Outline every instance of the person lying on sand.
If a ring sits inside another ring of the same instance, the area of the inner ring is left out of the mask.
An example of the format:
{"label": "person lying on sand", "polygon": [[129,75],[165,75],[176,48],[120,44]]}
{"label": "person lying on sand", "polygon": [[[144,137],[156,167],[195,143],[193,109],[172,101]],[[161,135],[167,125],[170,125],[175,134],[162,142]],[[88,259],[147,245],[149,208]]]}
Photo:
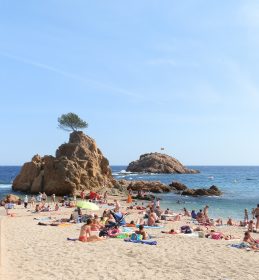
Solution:
{"label": "person lying on sand", "polygon": [[211,230],[210,233],[206,234],[205,237],[208,238],[214,239],[217,240],[228,240],[237,239],[232,235],[225,235],[221,232],[216,232],[215,230]]}
{"label": "person lying on sand", "polygon": [[144,227],[145,226],[141,225],[139,226],[139,230],[135,231],[136,234],[138,234],[142,235],[142,240],[147,240],[148,239],[148,235],[146,231],[145,232]]}
{"label": "person lying on sand", "polygon": [[104,238],[96,236],[97,235],[92,235],[91,230],[92,220],[90,219],[88,219],[86,224],[84,224],[81,228],[79,237],[79,241],[83,242],[87,242],[100,241],[104,239]]}
{"label": "person lying on sand", "polygon": [[161,233],[170,234],[175,234],[179,233],[177,232],[173,229],[171,229],[171,230],[167,232],[165,231],[161,231]]}
{"label": "person lying on sand", "polygon": [[136,227],[136,223],[135,225],[134,221],[129,222],[131,223],[126,223],[126,227]]}

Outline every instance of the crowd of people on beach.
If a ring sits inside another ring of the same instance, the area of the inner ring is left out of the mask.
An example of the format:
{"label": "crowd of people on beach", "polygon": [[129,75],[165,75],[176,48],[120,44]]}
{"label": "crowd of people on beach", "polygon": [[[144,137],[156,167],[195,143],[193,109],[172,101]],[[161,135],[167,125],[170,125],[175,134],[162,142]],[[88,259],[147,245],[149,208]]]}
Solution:
{"label": "crowd of people on beach", "polygon": [[[161,233],[174,235],[181,233],[188,234],[198,232],[198,236],[208,238],[219,240],[229,240],[237,238],[229,234],[223,234],[214,227],[219,227],[224,225],[222,218],[213,219],[209,217],[209,206],[207,205],[198,211],[193,210],[189,211],[185,206],[179,214],[168,208],[164,210],[160,207],[160,203],[159,199],[153,199],[147,203],[141,202],[137,202],[132,199],[132,191],[130,190],[126,203],[127,207],[122,208],[118,199],[108,202],[108,191],[104,192],[102,195],[96,192],[91,192],[87,195],[85,191],[80,192],[80,201],[88,199],[96,204],[109,207],[109,209],[105,209],[100,217],[95,214],[83,214],[81,208],[77,206],[78,197],[74,196],[72,198],[67,196],[56,198],[55,193],[48,197],[45,192],[40,193],[36,196],[32,195],[29,197],[25,195],[23,201],[24,208],[35,213],[59,211],[60,207],[75,208],[69,217],[50,224],[55,226],[59,223],[83,223],[78,240],[84,242],[98,241],[106,239],[108,237],[126,237],[143,240],[148,240],[150,237],[145,228],[161,228],[166,223],[170,223],[178,222],[182,220],[186,221],[186,224],[177,229],[173,228],[168,231],[161,231]],[[250,220],[247,208],[244,211],[244,219],[238,223],[229,217],[225,224],[227,226],[239,226],[245,228],[244,236],[242,241],[250,248],[254,250],[259,250],[258,242],[250,235],[259,231],[259,203],[256,208],[252,209]],[[133,211],[137,211],[139,218],[135,221],[126,222],[124,218]],[[12,207],[7,203],[5,207],[8,215]],[[48,225],[43,222],[39,222],[40,225]],[[139,196],[143,196],[143,193],[138,193]],[[21,200],[19,204],[23,204]],[[126,231],[124,229],[131,229]]]}

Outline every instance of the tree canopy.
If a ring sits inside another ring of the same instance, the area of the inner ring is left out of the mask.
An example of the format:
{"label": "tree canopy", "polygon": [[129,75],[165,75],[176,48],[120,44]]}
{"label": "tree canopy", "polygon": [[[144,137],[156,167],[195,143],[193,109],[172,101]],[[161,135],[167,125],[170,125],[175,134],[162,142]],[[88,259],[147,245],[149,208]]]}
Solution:
{"label": "tree canopy", "polygon": [[61,117],[58,118],[59,128],[60,128],[66,131],[76,131],[79,129],[83,129],[88,127],[88,123],[83,120],[77,115],[73,113],[68,113],[66,114],[62,114]]}

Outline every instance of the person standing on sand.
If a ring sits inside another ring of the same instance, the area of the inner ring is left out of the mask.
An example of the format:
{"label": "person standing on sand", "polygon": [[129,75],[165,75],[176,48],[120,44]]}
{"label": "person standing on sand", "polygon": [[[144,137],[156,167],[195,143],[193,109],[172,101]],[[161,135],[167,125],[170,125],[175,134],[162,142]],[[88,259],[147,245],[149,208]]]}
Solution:
{"label": "person standing on sand", "polygon": [[55,204],[56,200],[55,199],[55,194],[52,194],[51,199],[54,204]]}
{"label": "person standing on sand", "polygon": [[29,196],[25,195],[24,200],[24,207],[27,208],[28,204],[28,197]]}
{"label": "person standing on sand", "polygon": [[80,194],[82,200],[86,199],[85,198],[85,193],[83,189]]}
{"label": "person standing on sand", "polygon": [[106,190],[103,197],[104,203],[107,203],[108,193]]}
{"label": "person standing on sand", "polygon": [[43,202],[47,202],[48,198],[47,200],[47,196],[45,192],[43,192],[42,197]]}
{"label": "person standing on sand", "polygon": [[246,208],[244,211],[244,225],[248,224],[249,220],[248,214],[248,210]]}
{"label": "person standing on sand", "polygon": [[203,210],[206,222],[207,221],[209,220],[208,213],[209,206],[207,205],[206,205]]}
{"label": "person standing on sand", "polygon": [[257,204],[257,206],[254,211],[254,213],[256,220],[256,232],[259,228],[259,204]]}

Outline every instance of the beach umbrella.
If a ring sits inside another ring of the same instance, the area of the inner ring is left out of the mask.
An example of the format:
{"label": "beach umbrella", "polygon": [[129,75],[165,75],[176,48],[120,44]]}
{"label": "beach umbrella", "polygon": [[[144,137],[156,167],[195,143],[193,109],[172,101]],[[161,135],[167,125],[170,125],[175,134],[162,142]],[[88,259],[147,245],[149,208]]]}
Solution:
{"label": "beach umbrella", "polygon": [[99,210],[99,209],[98,205],[95,204],[90,202],[84,201],[80,201],[78,202],[77,202],[76,206],[79,208],[90,210]]}

